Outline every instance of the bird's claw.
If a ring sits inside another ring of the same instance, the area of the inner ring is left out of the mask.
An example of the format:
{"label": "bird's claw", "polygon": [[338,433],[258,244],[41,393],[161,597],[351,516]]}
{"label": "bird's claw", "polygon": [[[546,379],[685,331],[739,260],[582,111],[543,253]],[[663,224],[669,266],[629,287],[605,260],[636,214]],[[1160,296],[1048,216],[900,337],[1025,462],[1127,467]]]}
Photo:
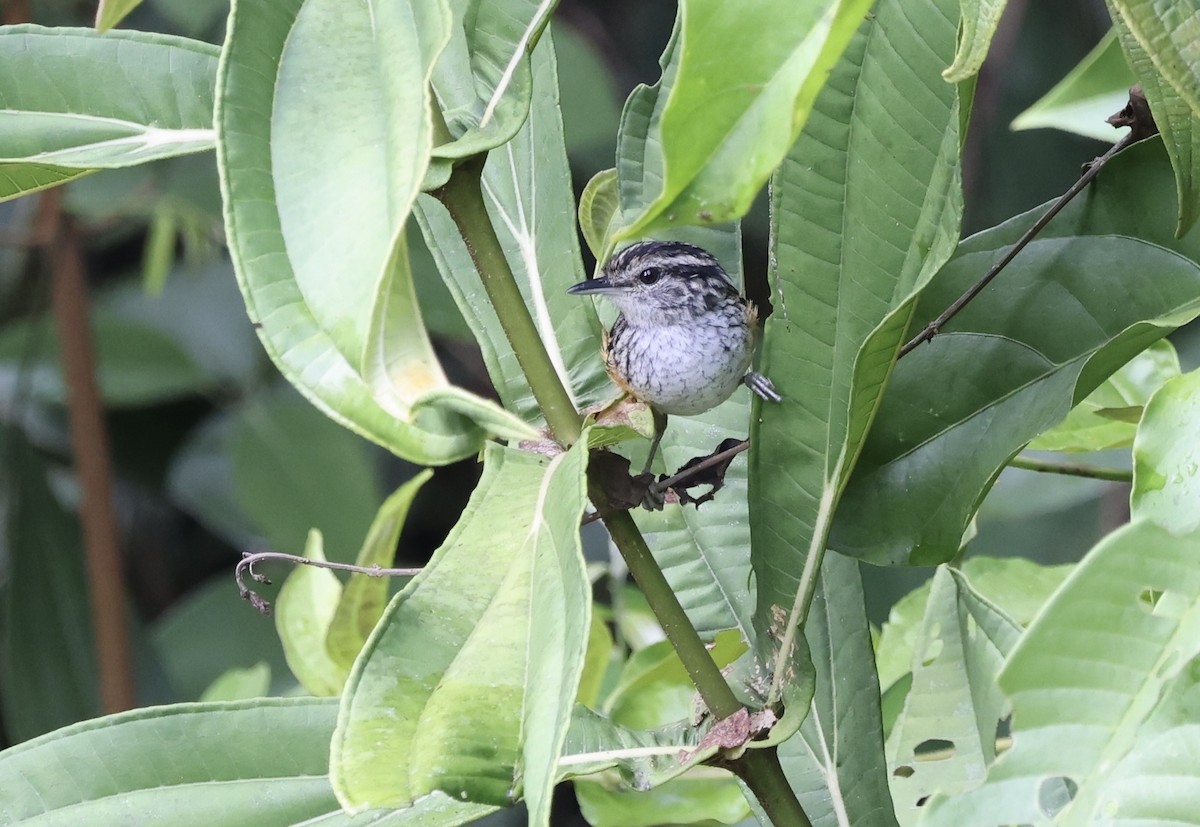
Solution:
{"label": "bird's claw", "polygon": [[762,374],[757,372],[752,371],[747,373],[743,379],[743,383],[753,392],[764,400],[778,403],[783,401],[783,397],[778,392],[769,378]]}
{"label": "bird's claw", "polygon": [[640,485],[644,484],[641,506],[649,511],[659,511],[663,509],[665,504],[667,489],[660,486],[651,473],[642,473],[632,479]]}

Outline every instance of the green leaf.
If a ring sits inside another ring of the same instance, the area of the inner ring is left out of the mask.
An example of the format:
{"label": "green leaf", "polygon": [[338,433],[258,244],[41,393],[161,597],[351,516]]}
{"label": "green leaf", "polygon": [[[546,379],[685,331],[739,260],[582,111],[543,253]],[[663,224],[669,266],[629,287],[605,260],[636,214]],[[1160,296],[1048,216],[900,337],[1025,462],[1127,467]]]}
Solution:
{"label": "green leaf", "polygon": [[[922,824],[964,827],[1013,823],[1083,825],[1105,820],[1195,823],[1195,792],[1200,784],[1195,761],[1174,750],[1200,736],[1195,715],[1200,665],[1200,533],[1179,537],[1149,521],[1139,521],[1117,530],[1094,548],[1042,611],[1006,662],[998,684],[1012,702],[1014,746],[993,765],[983,786],[950,798],[937,796],[926,805]],[[1052,800],[1065,787],[1074,797]]]}
{"label": "green leaf", "polygon": [[1128,90],[1137,80],[1125,59],[1115,33],[1110,32],[1060,81],[1044,95],[1012,121],[1011,128],[1017,130],[1040,128],[1054,128],[1112,143],[1120,134],[1105,119],[1124,108],[1128,99]]}
{"label": "green leaf", "polygon": [[977,74],[985,59],[990,45],[1006,5],[1006,0],[961,0],[960,27],[958,48],[952,64],[941,73],[946,81],[954,83],[965,81]]}
{"label": "green leaf", "polygon": [[586,186],[580,198],[578,210],[580,227],[590,250],[599,261],[608,248],[614,219],[619,213],[619,202],[617,169],[604,169],[595,174]]}
{"label": "green leaf", "polygon": [[[236,1],[222,61],[217,126],[227,234],[246,304],[270,355],[288,379],[331,418],[414,462],[439,465],[476,453],[489,434],[514,438],[531,437],[535,432],[498,407],[450,387],[432,353],[416,305],[403,234],[404,223],[428,161],[431,140],[424,88],[430,65],[448,34],[449,20],[441,4],[391,4],[373,23],[370,8],[322,0],[303,4],[293,0],[273,15],[242,14]],[[340,117],[334,130],[327,118]]]}
{"label": "green leaf", "polygon": [[774,314],[766,322],[761,367],[784,397],[782,405],[760,404],[751,425],[750,512],[753,563],[758,591],[754,621],[762,657],[773,662],[778,658],[770,649],[798,619],[800,583],[806,560],[823,551],[839,495],[877,411],[892,365],[913,314],[914,296],[951,254],[958,236],[962,207],[959,171],[959,103],[956,88],[940,77],[956,46],[956,0],[883,0],[859,30],[814,105],[814,115],[772,181]]}
{"label": "green leaf", "polygon": [[[144,323],[123,319],[103,310],[92,315],[92,332],[96,354],[96,377],[103,400],[110,407],[135,407],[168,401],[212,390],[217,380],[167,335]],[[37,400],[58,405],[66,404],[66,390],[61,373],[58,339],[47,320],[8,322],[0,334],[0,383],[16,382],[18,374]],[[31,338],[37,345],[29,359]]]}
{"label": "green leaf", "polygon": [[1182,534],[1200,529],[1200,511],[1195,507],[1200,498],[1200,438],[1196,435],[1200,422],[1200,371],[1193,371],[1170,381],[1155,393],[1147,405],[1134,444],[1134,483],[1131,495],[1131,510],[1134,517],[1151,519],[1174,532]]}
{"label": "green leaf", "polygon": [[49,188],[89,175],[93,170],[77,170],[45,164],[17,163],[0,163],[0,202]]}
{"label": "green leaf", "polygon": [[[6,494],[3,539],[7,554],[6,576],[0,589],[0,697],[5,733],[15,743],[99,713],[97,671],[81,536],[76,516],[65,509],[49,486],[49,465],[17,432],[3,427],[5,472],[0,482]],[[0,817],[5,809],[0,795]]]}
{"label": "green leaf", "polygon": [[13,165],[0,192],[5,198],[42,188],[93,169],[123,167],[167,157],[211,149],[214,145],[212,118],[218,49],[209,44],[172,36],[130,31],[114,31],[102,36],[92,29],[56,28],[22,25],[0,28],[0,58],[6,67],[0,86],[0,162]]}
{"label": "green leaf", "polygon": [[[972,514],[1003,465],[1028,441],[1057,421],[1127,360],[1200,311],[1200,282],[1194,261],[1200,260],[1200,231],[1176,241],[1171,233],[1170,172],[1155,143],[1130,148],[1106,168],[1103,187],[1066,208],[1014,262],[992,288],[983,292],[930,344],[922,346],[898,363],[882,408],[843,498],[831,542],[835,548],[879,563],[932,563],[952,558]],[[952,302],[1045,208],[1039,208],[962,243],[954,258],[925,290],[911,328],[915,331]],[[1136,284],[1110,266],[1113,256],[1140,258],[1147,268]],[[946,377],[954,377],[956,393],[945,393]],[[1153,245],[1178,248],[1184,257]],[[1146,241],[1108,234],[1124,232]]]}
{"label": "green leaf", "polygon": [[1108,4],[1114,20],[1119,18],[1148,56],[1154,67],[1174,92],[1186,102],[1194,115],[1200,116],[1200,67],[1196,58],[1200,52],[1200,39],[1197,35],[1197,28],[1200,24],[1200,0],[1109,0]]}
{"label": "green leaf", "polygon": [[726,772],[703,768],[653,788],[641,791],[608,789],[601,783],[577,780],[573,784],[583,816],[592,827],[656,827],[664,824],[679,825],[694,824],[736,824],[744,821],[751,811],[736,780]]}
{"label": "green leaf", "polygon": [[463,158],[488,151],[507,143],[525,123],[534,95],[530,57],[549,21],[558,0],[451,0],[454,22],[451,39],[434,67],[432,83],[451,139],[433,149],[434,158]]}
{"label": "green leaf", "polygon": [[[302,686],[315,697],[339,695],[349,673],[348,665],[336,661],[325,643],[343,592],[342,584],[331,570],[314,566],[298,565],[287,577],[275,602],[275,624],[290,670]],[[310,530],[303,557],[319,562],[325,562],[321,532]]]}
{"label": "green leaf", "polygon": [[[684,824],[713,818],[728,824],[745,818],[750,809],[736,780],[729,773],[696,765],[717,752],[717,744],[698,747],[714,722],[709,717],[696,726],[696,689],[670,643],[662,641],[635,652],[626,663],[616,686],[606,701],[608,719],[585,709],[576,709],[562,765],[568,774],[591,773],[574,781],[575,791],[590,823],[619,824]],[[739,633],[733,631],[718,635],[710,652],[716,665],[725,669],[747,650]],[[615,767],[618,772],[597,772]]]}
{"label": "green leaf", "polygon": [[[1022,626],[1028,625],[1052,593],[1072,571],[1073,565],[1044,566],[1023,558],[995,558],[972,556],[965,561],[960,570],[976,594],[996,606],[1006,615]],[[910,671],[933,581],[928,581],[893,605],[879,635],[876,653],[880,684],[886,691]]]}
{"label": "green leaf", "polygon": [[1020,625],[976,592],[963,575],[942,565],[934,574],[921,628],[911,657],[912,680],[903,711],[895,723],[888,741],[888,765],[891,789],[901,823],[914,824],[927,797],[934,793],[952,795],[978,785],[995,759],[998,724],[1008,715],[1008,702],[995,683],[1005,659],[1022,632]]}
{"label": "green leaf", "polygon": [[1182,236],[1200,216],[1200,183],[1197,179],[1196,168],[1200,160],[1200,114],[1156,69],[1153,56],[1147,52],[1124,18],[1116,9],[1116,0],[1110,0],[1109,6],[1122,49],[1142,87],[1174,169],[1178,204],[1177,236]]}
{"label": "green leaf", "polygon": [[[871,4],[863,0],[811,0],[802,4],[780,0],[738,6],[716,0],[686,0],[681,4],[673,46],[679,65],[667,86],[670,91],[652,126],[663,152],[662,183],[651,190],[640,212],[626,217],[618,239],[633,239],[655,228],[728,222],[745,214],[759,190],[795,141],[823,84]],[[643,93],[636,89],[631,99]]]}
{"label": "green leaf", "polygon": [[1070,411],[1063,421],[1031,442],[1028,447],[1032,450],[1055,451],[1098,451],[1132,445],[1142,408],[1153,394],[1166,382],[1180,373],[1179,359],[1171,343],[1165,339],[1157,342],[1124,365]]}
{"label": "green leaf", "polygon": [[132,11],[141,4],[142,0],[99,0],[95,25],[98,32],[105,33],[117,25]]}
{"label": "green leaf", "polygon": [[270,680],[270,666],[263,661],[248,668],[232,668],[223,674],[207,688],[200,698],[200,702],[234,701],[245,700],[268,695]]}
{"label": "green leaf", "polygon": [[[0,820],[5,824],[44,827],[123,827],[130,824],[171,824],[180,827],[282,827],[318,823],[325,827],[407,827],[420,824],[446,827],[481,817],[490,809],[441,798],[422,801],[415,810],[389,814],[375,812],[355,817],[341,812],[326,775],[329,739],[338,709],[333,701],[308,699],[260,699],[247,702],[198,704],[149,708],[84,722],[0,753]],[[441,817],[420,819],[421,811]]]}
{"label": "green leaf", "polygon": [[[560,118],[554,49],[548,32],[534,51],[531,64],[535,102],[524,125],[512,140],[489,154],[483,173],[484,199],[507,258],[555,369],[579,410],[611,399],[617,393],[605,374],[600,356],[601,326],[591,302],[566,294],[567,287],[585,279],[573,219],[575,210]],[[480,344],[491,379],[507,409],[532,422],[540,420],[540,411],[456,227],[443,206],[429,195],[418,200],[417,215],[427,244],[461,311]]]}
{"label": "green leaf", "polygon": [[[669,641],[659,641],[633,653],[625,664],[616,685],[605,701],[605,710],[616,724],[636,730],[650,730],[693,715],[692,699],[696,697],[695,687]],[[735,630],[716,635],[709,653],[718,667],[724,669],[740,657],[746,650],[745,644]]]}
{"label": "green leaf", "polygon": [[179,216],[173,209],[161,207],[153,212],[143,253],[142,268],[142,280],[145,291],[153,296],[162,292],[175,259],[175,247],[179,230]]}
{"label": "green leaf", "polygon": [[350,811],[379,806],[399,806],[435,790],[473,802],[501,805],[516,798],[522,784],[533,824],[547,822],[550,794],[583,664],[589,624],[590,589],[579,546],[578,523],[585,504],[583,443],[547,464],[535,455],[490,445],[485,452],[484,476],[454,530],[426,568],[392,601],[350,676],[332,749],[331,774],[340,799]]}
{"label": "green leaf", "polygon": [[[355,572],[351,575],[337,603],[337,608],[329,626],[326,645],[330,654],[347,672],[383,613],[391,586],[388,579]],[[432,477],[432,471],[427,469],[400,486],[380,507],[369,529],[354,564],[364,568],[389,568],[393,566],[398,540],[412,502],[419,490]]]}
{"label": "green leaf", "polygon": [[779,747],[779,760],[814,827],[851,824],[861,827],[896,824],[888,791],[879,700],[879,686],[875,671],[858,563],[831,552],[824,558],[819,589],[804,630],[815,669],[815,689],[800,731]]}

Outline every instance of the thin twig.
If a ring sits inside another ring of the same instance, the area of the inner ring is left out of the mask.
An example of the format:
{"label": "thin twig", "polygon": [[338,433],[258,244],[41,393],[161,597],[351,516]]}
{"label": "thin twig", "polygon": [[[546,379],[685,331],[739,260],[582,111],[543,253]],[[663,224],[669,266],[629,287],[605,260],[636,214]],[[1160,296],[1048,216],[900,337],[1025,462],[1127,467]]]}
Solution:
{"label": "thin twig", "polygon": [[994,264],[984,276],[911,340],[901,348],[897,358],[902,358],[922,343],[932,340],[940,331],[942,327],[976,297],[1055,216],[1098,175],[1103,166],[1119,152],[1135,141],[1135,132],[1131,131],[1101,156],[1091,163],[1083,174],[1020,238],[999,261]]}
{"label": "thin twig", "polygon": [[1042,473],[1049,473],[1110,481],[1125,482],[1133,482],[1133,473],[1129,470],[1098,467],[1072,463],[1061,463],[1045,461],[1027,457],[1018,456],[1010,460],[1008,465],[1015,468]]}
{"label": "thin twig", "polygon": [[378,565],[364,566],[327,561],[313,560],[302,556],[279,552],[264,552],[252,553],[246,552],[236,567],[235,576],[241,597],[251,602],[254,607],[264,615],[271,614],[271,606],[269,602],[245,584],[244,578],[247,574],[255,582],[270,585],[271,581],[265,576],[254,571],[253,566],[257,563],[270,560],[361,574],[372,577],[390,577],[415,576],[421,572],[422,568],[385,568]]}
{"label": "thin twig", "polygon": [[[730,448],[707,457],[702,461],[691,467],[680,471],[674,475],[660,482],[654,484],[654,487],[663,492],[713,467],[721,464],[731,459],[749,448],[751,442],[747,439]],[[581,520],[581,525],[586,525],[606,517],[610,512],[593,511],[585,515]]]}
{"label": "thin twig", "polygon": [[656,484],[659,489],[664,491],[708,469],[731,459],[749,448],[750,442],[746,439],[729,449],[716,453],[693,466],[677,473],[673,476]]}

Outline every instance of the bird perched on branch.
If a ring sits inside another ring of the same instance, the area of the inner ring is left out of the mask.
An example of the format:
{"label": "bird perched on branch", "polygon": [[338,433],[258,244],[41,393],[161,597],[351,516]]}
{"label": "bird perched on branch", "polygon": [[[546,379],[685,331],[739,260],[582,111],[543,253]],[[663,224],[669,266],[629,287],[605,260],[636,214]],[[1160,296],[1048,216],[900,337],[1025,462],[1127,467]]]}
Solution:
{"label": "bird perched on branch", "polygon": [[648,404],[654,414],[656,433],[643,473],[648,471],[666,426],[667,415],[696,415],[725,402],[742,382],[767,401],[782,401],[769,379],[750,370],[758,335],[757,313],[753,304],[743,297],[714,256],[699,247],[679,242],[648,241],[632,245],[613,255],[605,264],[599,277],[571,286],[570,294],[604,296],[615,304],[620,313],[604,340],[602,351],[608,373],[615,383],[631,396]]}

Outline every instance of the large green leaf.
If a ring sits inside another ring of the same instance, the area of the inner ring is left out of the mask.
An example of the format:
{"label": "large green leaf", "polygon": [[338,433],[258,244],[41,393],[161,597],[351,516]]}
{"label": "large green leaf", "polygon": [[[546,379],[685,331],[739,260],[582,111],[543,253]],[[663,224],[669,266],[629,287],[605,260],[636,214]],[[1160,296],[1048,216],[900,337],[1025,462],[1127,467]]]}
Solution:
{"label": "large green leaf", "polygon": [[740,218],[796,138],[831,67],[835,64],[871,4],[863,0],[772,0],[742,5],[713,0],[686,0],[681,3],[677,25],[677,71],[654,129],[663,153],[663,177],[635,215],[628,218],[618,237],[631,240],[656,227],[727,222]]}
{"label": "large green leaf", "polygon": [[99,709],[95,655],[82,541],[76,517],[61,505],[48,483],[49,464],[19,435],[5,426],[0,432],[4,445],[4,472],[0,487],[6,494],[3,535],[6,552],[6,575],[0,595],[0,705],[5,731],[11,741],[21,741],[98,713]]}
{"label": "large green leaf", "polygon": [[214,142],[212,119],[218,50],[213,45],[172,36],[120,30],[101,36],[95,30],[21,25],[0,27],[0,57],[6,68],[0,81],[0,163],[5,167],[0,179],[0,199],[13,197],[67,180],[93,169],[128,166],[170,156],[212,149]]}
{"label": "large green leaf", "polygon": [[355,666],[346,688],[331,757],[331,774],[340,799],[349,810],[401,805],[437,789],[468,801],[501,805],[516,798],[523,788],[533,823],[547,823],[549,800],[584,659],[590,616],[590,589],[579,547],[578,522],[585,504],[583,443],[548,463],[536,455],[493,446],[486,450],[484,475],[456,528],[422,573],[393,600]]}
{"label": "large green leaf", "polygon": [[774,312],[766,324],[762,365],[784,398],[782,405],[761,404],[752,422],[750,484],[752,558],[758,590],[755,624],[762,656],[778,659],[768,648],[797,619],[799,584],[806,560],[823,551],[837,500],[874,416],[913,311],[913,296],[950,255],[958,235],[962,207],[958,163],[960,115],[956,89],[940,76],[955,52],[957,3],[951,0],[883,0],[860,29],[817,100],[812,117],[772,183]]}
{"label": "large green leaf", "polygon": [[1200,681],[1200,534],[1177,536],[1150,521],[1139,521],[1118,530],[1093,549],[1044,609],[1010,655],[999,678],[999,687],[1012,701],[1013,748],[993,765],[982,787],[948,798],[936,796],[928,803],[922,824],[963,826],[1023,823],[1035,825],[1090,825],[1099,822],[1196,824],[1200,771],[1194,749],[1200,730],[1197,706]]}
{"label": "large green leaf", "polygon": [[404,241],[404,223],[427,166],[431,144],[425,84],[431,64],[449,34],[449,19],[442,4],[390,4],[374,18],[368,6],[293,1],[273,6],[269,14],[236,3],[219,76],[218,153],[230,246],[247,307],[271,356],[287,378],[330,417],[408,459],[438,465],[476,453],[490,433],[512,438],[533,435],[533,430],[495,406],[449,385],[434,357],[417,309]]}
{"label": "large green leaf", "polygon": [[557,0],[450,0],[454,23],[451,38],[434,67],[432,83],[450,138],[433,149],[436,158],[463,158],[490,150],[509,141],[524,124],[529,113],[535,83],[530,65],[530,57],[557,4]]}
{"label": "large green leaf", "polygon": [[340,810],[326,773],[329,740],[338,707],[334,701],[307,699],[260,699],[249,702],[195,704],[149,708],[90,721],[51,733],[0,753],[0,823],[44,827],[124,827],[131,824],[171,824],[180,827],[280,827],[318,823],[332,827],[436,825],[447,827],[483,816],[489,808],[439,798],[420,802],[415,810],[350,816]]}
{"label": "large green leaf", "polygon": [[[591,303],[565,293],[568,287],[584,278],[574,221],[574,205],[558,100],[557,67],[551,38],[546,34],[531,57],[532,84],[537,96],[523,126],[511,141],[490,153],[483,172],[483,195],[495,229],[552,362],[577,407],[588,407],[616,395],[599,359],[601,326]],[[493,383],[506,406],[530,422],[540,418],[536,403],[458,230],[443,206],[430,196],[421,196],[417,212],[428,245],[460,309],[479,342]]]}
{"label": "large green leaf", "polygon": [[1051,127],[1113,143],[1122,134],[1106,123],[1106,119],[1123,108],[1128,100],[1128,90],[1137,80],[1125,59],[1114,32],[1103,38],[1062,80],[1012,121],[1011,128],[1015,130]]}
{"label": "large green leaf", "polygon": [[1114,18],[1119,17],[1146,53],[1158,73],[1187,104],[1195,115],[1200,116],[1200,0],[1108,0]]}
{"label": "large green leaf", "polygon": [[779,746],[779,760],[814,827],[895,825],[884,757],[878,683],[857,562],[831,552],[823,560],[820,585],[804,630],[815,668],[815,689],[807,715],[797,734]]}
{"label": "large green leaf", "polygon": [[914,824],[926,799],[933,793],[953,794],[978,785],[995,759],[998,725],[1008,712],[1007,700],[995,684],[1004,660],[1020,636],[1021,626],[974,590],[963,575],[943,566],[934,575],[921,629],[911,656],[912,684],[888,741],[888,766],[892,792],[901,824]]}
{"label": "large green leaf", "polygon": [[1200,183],[1197,179],[1197,164],[1200,160],[1200,111],[1195,110],[1176,88],[1161,75],[1154,64],[1154,59],[1116,8],[1116,0],[1110,0],[1109,4],[1121,48],[1140,83],[1174,168],[1178,203],[1177,235],[1181,235],[1189,229],[1200,215]]}
{"label": "large green leaf", "polygon": [[1134,484],[1131,496],[1131,510],[1134,516],[1153,520],[1179,534],[1200,530],[1200,444],[1200,371],[1193,371],[1168,382],[1153,396],[1147,405],[1134,442]]}
{"label": "large green leaf", "polygon": [[[1200,311],[1200,231],[1175,241],[1172,231],[1171,171],[1154,143],[1133,148],[1116,160],[1087,198],[1067,208],[1015,262],[932,342],[899,361],[876,423],[843,498],[831,543],[837,548],[878,563],[931,563],[948,560],[956,553],[970,517],[1004,464],[1028,441],[1066,416],[1067,412],[1127,360]],[[1037,209],[967,240],[924,292],[912,328],[916,329],[949,305],[1042,211]],[[1141,262],[1136,282],[1110,265],[1114,257]],[[1137,235],[1138,239],[1108,234],[1117,232]],[[1181,255],[1156,244],[1177,248]]]}

